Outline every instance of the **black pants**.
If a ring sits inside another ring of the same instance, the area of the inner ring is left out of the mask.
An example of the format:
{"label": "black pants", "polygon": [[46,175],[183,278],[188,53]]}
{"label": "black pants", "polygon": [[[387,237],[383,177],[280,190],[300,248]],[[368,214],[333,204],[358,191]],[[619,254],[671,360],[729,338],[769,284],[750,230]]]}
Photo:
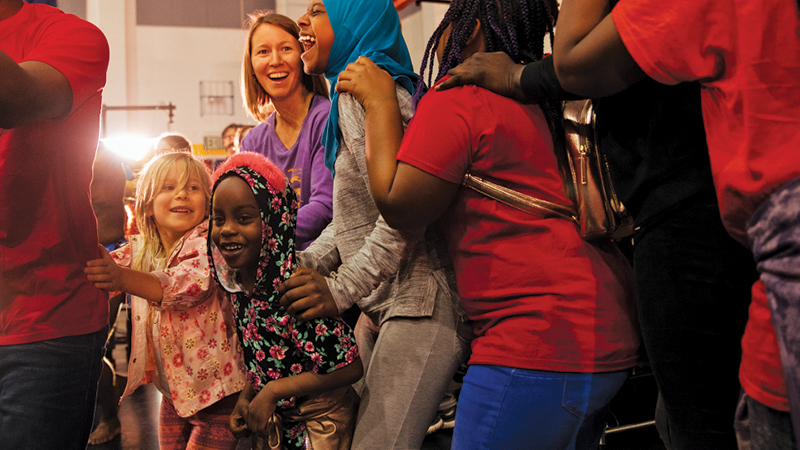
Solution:
{"label": "black pants", "polygon": [[662,439],[670,450],[699,449],[737,449],[733,425],[739,390],[738,372],[741,359],[741,340],[746,322],[751,287],[757,277],[752,254],[727,234],[722,225],[715,195],[710,191],[695,196],[671,210],[652,225],[640,229],[635,237],[634,264],[640,323],[647,353],[660,393],[663,410],[657,412],[656,421]]}

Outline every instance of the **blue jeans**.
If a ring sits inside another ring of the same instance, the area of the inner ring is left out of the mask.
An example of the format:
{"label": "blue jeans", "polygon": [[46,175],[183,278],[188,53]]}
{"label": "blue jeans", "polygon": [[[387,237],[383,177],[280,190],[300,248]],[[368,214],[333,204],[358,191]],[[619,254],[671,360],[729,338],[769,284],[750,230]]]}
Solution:
{"label": "blue jeans", "polygon": [[800,437],[800,328],[797,324],[800,319],[800,177],[785,185],[775,192],[762,204],[748,221],[748,236],[751,242],[752,250],[762,281],[766,287],[767,297],[776,333],[784,373],[795,435]]}
{"label": "blue jeans", "polygon": [[604,429],[607,406],[628,378],[630,371],[591,374],[550,372],[483,365],[470,365],[459,398],[451,450],[482,449],[512,450],[519,449],[564,450],[597,448]]}
{"label": "blue jeans", "polygon": [[93,421],[97,386],[102,364],[102,359],[107,333],[106,328],[94,333],[15,345],[0,345],[0,447],[11,449],[50,449],[69,450],[86,448]]}

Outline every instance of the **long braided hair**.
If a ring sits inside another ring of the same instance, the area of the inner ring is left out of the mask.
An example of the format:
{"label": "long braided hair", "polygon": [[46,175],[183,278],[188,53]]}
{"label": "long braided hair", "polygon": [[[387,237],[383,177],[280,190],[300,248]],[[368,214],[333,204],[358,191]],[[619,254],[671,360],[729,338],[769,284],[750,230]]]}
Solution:
{"label": "long braided hair", "polygon": [[[552,44],[554,36],[554,25],[558,7],[555,0],[452,0],[450,6],[440,24],[429,39],[421,65],[420,76],[414,98],[416,104],[424,93],[425,72],[428,72],[427,82],[430,87],[434,60],[433,55],[439,44],[445,30],[450,26],[450,34],[445,45],[436,80],[446,75],[448,71],[461,63],[461,54],[466,46],[478,19],[483,29],[487,52],[504,51],[516,64],[525,64],[541,60],[544,55],[544,37],[548,36]],[[556,149],[564,145],[564,134],[561,102],[551,101],[540,101],[539,105],[545,115]],[[556,150],[556,154],[562,177],[569,173],[569,166],[565,152]]]}

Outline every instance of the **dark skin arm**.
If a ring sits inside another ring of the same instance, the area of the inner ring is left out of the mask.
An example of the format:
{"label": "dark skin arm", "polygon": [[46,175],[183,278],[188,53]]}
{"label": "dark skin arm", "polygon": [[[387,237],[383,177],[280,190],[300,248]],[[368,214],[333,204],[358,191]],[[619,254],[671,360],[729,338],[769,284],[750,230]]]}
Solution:
{"label": "dark skin arm", "polygon": [[460,185],[446,181],[410,165],[395,161],[404,132],[401,115],[397,100],[394,81],[389,74],[375,65],[369,58],[361,57],[355,62],[350,64],[339,76],[337,91],[351,93],[365,108],[365,129],[366,155],[371,194],[382,216],[391,227],[397,229],[414,229],[424,227],[437,220],[452,202],[455,197]]}
{"label": "dark skin arm", "polygon": [[325,278],[315,270],[303,267],[298,267],[288,280],[282,283],[278,290],[281,296],[279,301],[281,305],[287,308],[287,313],[301,322],[323,317],[335,318],[339,315],[338,308],[329,289]]}
{"label": "dark skin arm", "polygon": [[456,67],[449,70],[446,74],[452,77],[435,86],[435,90],[444,90],[455,87],[469,84],[476,85],[503,96],[522,102],[529,101],[521,87],[520,80],[525,65],[517,64],[504,52],[497,52],[487,53],[479,52],[471,56]]}
{"label": "dark skin arm", "polygon": [[28,61],[18,64],[4,52],[0,51],[0,128],[10,129],[33,122],[48,119],[57,119],[66,116],[72,107],[72,91],[69,83],[63,74],[48,64],[36,61]]}
{"label": "dark skin arm", "polygon": [[249,382],[247,382],[243,390],[241,391],[236,404],[229,418],[229,426],[235,438],[242,438],[250,435],[250,431],[247,426],[246,418],[249,413],[249,406],[256,394],[255,390]]}
{"label": "dark skin arm", "polygon": [[[268,382],[258,393],[251,397],[254,392],[250,386],[246,387],[250,391],[243,391],[230,418],[230,424],[232,431],[241,435],[246,433],[242,427],[242,417],[246,423],[246,429],[263,436],[267,434],[267,424],[276,407],[279,400],[294,397],[304,397],[334,390],[351,384],[359,380],[363,374],[363,365],[358,357],[350,364],[327,374],[319,374],[311,372],[305,372],[294,376],[281,378]],[[248,397],[252,398],[245,409],[243,404]]]}
{"label": "dark skin arm", "polygon": [[521,87],[520,80],[525,65],[517,64],[504,52],[493,52],[491,53],[476,53],[454,68],[449,70],[447,74],[452,77],[436,86],[436,90],[444,90],[454,87],[469,84],[473,84],[509,98],[522,102],[529,101]]}
{"label": "dark skin arm", "polygon": [[[450,183],[404,163],[397,163],[396,156],[404,133],[401,113],[397,101],[394,79],[366,57],[361,57],[340,74],[337,89],[341,92],[350,92],[364,106],[366,111],[365,126],[366,155],[371,192],[378,208],[387,223],[394,229],[414,229],[426,226],[437,219],[452,201],[459,188],[458,184]],[[337,317],[339,312],[324,277],[312,269],[298,268],[292,276],[280,286],[280,303],[287,308],[288,313],[303,321],[321,317]]]}
{"label": "dark skin arm", "polygon": [[[646,77],[625,48],[611,18],[609,0],[563,0],[559,15],[553,53],[554,63],[559,82],[564,90],[571,93],[592,98],[614,94]],[[449,72],[452,78],[438,85],[437,89],[442,90],[466,84],[474,84],[501,95],[523,102],[536,99],[528,99],[520,84],[522,72],[525,66],[515,63],[502,52],[489,53],[477,53]]]}
{"label": "dark skin arm", "polygon": [[554,64],[559,81],[564,89],[570,92],[595,98],[610,95],[621,91],[640,80],[646,77],[626,49],[614,24],[610,12],[610,4],[608,0],[563,0],[554,45]]}

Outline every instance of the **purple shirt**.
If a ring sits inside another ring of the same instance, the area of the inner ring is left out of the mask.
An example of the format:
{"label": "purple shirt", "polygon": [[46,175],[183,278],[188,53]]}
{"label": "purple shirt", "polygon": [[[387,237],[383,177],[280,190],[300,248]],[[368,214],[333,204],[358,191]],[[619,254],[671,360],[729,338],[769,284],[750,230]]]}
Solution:
{"label": "purple shirt", "polygon": [[321,137],[330,109],[330,101],[315,94],[294,146],[287,149],[275,132],[275,113],[269,116],[266,121],[253,129],[247,134],[242,143],[242,151],[249,151],[262,154],[268,158],[285,173],[300,202],[297,217],[296,248],[303,251],[320,234],[332,219],[332,197],[333,181],[330,170],[324,164],[324,148],[321,144]]}

